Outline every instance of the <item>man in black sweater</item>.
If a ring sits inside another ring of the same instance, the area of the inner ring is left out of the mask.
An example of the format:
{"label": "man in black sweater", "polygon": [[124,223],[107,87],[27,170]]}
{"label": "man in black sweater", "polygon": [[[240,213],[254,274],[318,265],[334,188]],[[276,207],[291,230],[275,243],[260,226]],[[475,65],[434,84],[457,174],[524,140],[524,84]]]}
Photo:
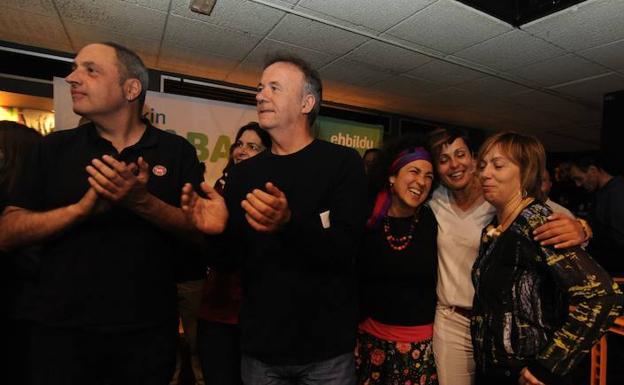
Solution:
{"label": "man in black sweater", "polygon": [[183,190],[182,206],[196,226],[205,233],[216,234],[223,232],[221,239],[228,245],[229,258],[240,257],[243,271],[244,292],[241,316],[242,376],[246,384],[270,383],[275,384],[355,384],[353,352],[357,319],[354,272],[354,262],[366,216],[366,180],[361,159],[354,150],[314,139],[310,129],[320,109],[322,90],[320,76],[299,58],[281,57],[269,60],[262,75],[256,97],[259,123],[272,137],[272,149],[240,164],[229,173],[224,194],[227,210],[223,207],[224,201],[207,185],[201,185],[209,198],[202,199],[187,185]]}

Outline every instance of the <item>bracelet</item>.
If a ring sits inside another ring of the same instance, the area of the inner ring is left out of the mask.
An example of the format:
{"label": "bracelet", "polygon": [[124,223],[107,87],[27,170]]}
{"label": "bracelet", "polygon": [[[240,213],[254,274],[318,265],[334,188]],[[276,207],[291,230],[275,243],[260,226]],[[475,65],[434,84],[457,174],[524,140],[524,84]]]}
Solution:
{"label": "bracelet", "polygon": [[577,220],[581,226],[585,235],[584,243],[593,237],[593,232],[591,228],[591,227],[587,221],[581,218],[577,218]]}

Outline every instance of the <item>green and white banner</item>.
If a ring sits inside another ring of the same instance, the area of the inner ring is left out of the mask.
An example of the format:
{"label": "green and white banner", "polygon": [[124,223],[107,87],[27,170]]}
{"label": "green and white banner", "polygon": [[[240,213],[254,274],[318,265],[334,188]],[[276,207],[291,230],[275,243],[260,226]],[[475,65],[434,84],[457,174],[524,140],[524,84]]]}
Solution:
{"label": "green and white banner", "polygon": [[381,147],[383,129],[383,125],[374,125],[339,119],[320,116],[317,120],[316,134],[318,138],[331,142],[356,149],[362,155],[368,149],[373,148],[377,148]]}

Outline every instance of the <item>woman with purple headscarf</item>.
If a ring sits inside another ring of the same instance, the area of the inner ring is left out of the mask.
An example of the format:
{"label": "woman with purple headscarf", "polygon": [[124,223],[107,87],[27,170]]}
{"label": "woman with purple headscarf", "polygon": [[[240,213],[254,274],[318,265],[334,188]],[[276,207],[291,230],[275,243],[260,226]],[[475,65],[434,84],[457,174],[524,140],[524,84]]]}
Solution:
{"label": "woman with purple headscarf", "polygon": [[410,138],[404,138],[400,142],[384,149],[377,165],[379,191],[376,198],[373,211],[368,221],[359,266],[361,315],[356,350],[356,365],[359,384],[438,384],[431,342],[436,300],[437,249],[436,245],[437,223],[431,210],[425,203],[430,193],[434,177],[432,162],[428,151],[418,142]]}

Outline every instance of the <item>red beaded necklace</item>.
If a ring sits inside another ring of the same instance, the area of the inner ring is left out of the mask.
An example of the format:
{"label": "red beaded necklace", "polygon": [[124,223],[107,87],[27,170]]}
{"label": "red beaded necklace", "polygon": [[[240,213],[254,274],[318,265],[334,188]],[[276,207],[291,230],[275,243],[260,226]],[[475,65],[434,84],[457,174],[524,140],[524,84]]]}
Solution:
{"label": "red beaded necklace", "polygon": [[397,251],[401,251],[408,247],[412,240],[415,229],[417,224],[419,220],[418,216],[418,212],[417,210],[411,221],[409,230],[407,234],[399,237],[395,237],[392,233],[390,227],[390,221],[388,216],[385,216],[383,225],[384,233],[386,239],[388,244],[392,249]]}

